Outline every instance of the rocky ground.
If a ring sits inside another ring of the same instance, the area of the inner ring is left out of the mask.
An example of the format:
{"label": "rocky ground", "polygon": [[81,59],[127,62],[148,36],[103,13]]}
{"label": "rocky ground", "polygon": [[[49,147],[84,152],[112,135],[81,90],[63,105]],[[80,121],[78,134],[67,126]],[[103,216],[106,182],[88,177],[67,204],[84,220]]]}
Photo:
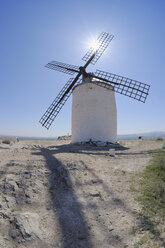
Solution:
{"label": "rocky ground", "polygon": [[104,147],[87,145],[74,145],[70,144],[70,140],[59,140],[53,141],[21,141],[11,144],[4,144],[0,142],[0,237],[0,247],[3,248],[54,248],[58,247],[65,248],[106,248],[135,247],[138,237],[134,232],[140,223],[140,219],[139,215],[140,207],[134,199],[134,195],[130,190],[130,180],[133,174],[143,170],[149,162],[152,155],[146,152],[149,150],[161,148],[162,142],[147,140],[129,140],[120,142],[121,146],[115,147],[116,151],[115,157],[109,156],[109,150],[111,146]]}

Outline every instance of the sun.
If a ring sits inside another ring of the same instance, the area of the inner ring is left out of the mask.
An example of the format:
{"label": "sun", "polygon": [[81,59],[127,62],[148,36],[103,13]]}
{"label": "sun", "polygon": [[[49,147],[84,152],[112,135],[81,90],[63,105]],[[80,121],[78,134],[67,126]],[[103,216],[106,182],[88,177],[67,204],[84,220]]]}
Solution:
{"label": "sun", "polygon": [[93,39],[90,43],[90,47],[95,51],[99,48],[99,44],[98,41],[94,40]]}

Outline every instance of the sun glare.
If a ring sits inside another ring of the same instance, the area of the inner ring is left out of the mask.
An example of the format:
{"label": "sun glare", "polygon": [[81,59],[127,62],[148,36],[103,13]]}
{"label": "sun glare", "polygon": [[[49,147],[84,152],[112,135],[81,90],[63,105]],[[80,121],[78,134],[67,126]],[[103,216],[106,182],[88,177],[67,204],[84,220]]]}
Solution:
{"label": "sun glare", "polygon": [[99,47],[99,43],[95,40],[94,40],[90,42],[90,47],[91,47],[96,51]]}

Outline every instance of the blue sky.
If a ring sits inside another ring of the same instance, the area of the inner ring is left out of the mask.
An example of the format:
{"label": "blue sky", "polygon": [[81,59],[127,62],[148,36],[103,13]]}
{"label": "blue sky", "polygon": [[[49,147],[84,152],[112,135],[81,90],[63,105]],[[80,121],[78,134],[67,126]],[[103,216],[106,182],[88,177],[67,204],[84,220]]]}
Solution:
{"label": "blue sky", "polygon": [[48,131],[40,125],[38,121],[47,108],[70,77],[69,75],[54,71],[44,67],[44,65],[52,60],[78,65],[84,64],[81,59],[88,49],[88,45],[91,39],[98,36],[103,31],[108,32],[115,36],[113,40],[106,51],[95,65],[89,65],[88,71],[102,70],[131,78],[151,85],[150,93],[145,104],[139,102],[116,93],[117,112],[118,118],[118,133],[123,134],[156,131],[165,131],[165,84],[164,80],[165,62],[165,0],[84,0],[63,0],[59,1],[55,0],[0,0],[0,53],[1,57],[0,64],[0,134],[51,137],[71,133],[71,97],[67,102]]}

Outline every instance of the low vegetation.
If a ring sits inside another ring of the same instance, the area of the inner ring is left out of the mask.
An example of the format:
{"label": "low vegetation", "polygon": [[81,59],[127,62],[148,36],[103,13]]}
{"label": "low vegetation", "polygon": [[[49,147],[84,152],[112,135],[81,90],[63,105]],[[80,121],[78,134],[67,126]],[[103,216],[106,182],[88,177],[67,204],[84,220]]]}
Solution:
{"label": "low vegetation", "polygon": [[160,215],[165,218],[165,151],[163,150],[158,151],[157,149],[157,154],[153,159],[150,165],[146,168],[140,181],[141,189],[141,194],[139,197],[139,199],[143,205],[143,209],[148,215],[152,215],[155,214]]}
{"label": "low vegetation", "polygon": [[157,141],[163,141],[163,138],[160,137],[155,140]]}
{"label": "low vegetation", "polygon": [[[143,234],[140,239],[137,243],[135,247],[141,247],[142,243],[151,247],[165,247],[165,241],[163,238],[165,231],[165,225],[164,227],[165,219],[165,151],[162,149],[154,150],[148,152],[153,155],[153,158],[150,164],[146,167],[145,171],[133,177],[132,191],[136,192],[137,200],[141,203],[142,209],[139,215],[140,225],[140,229]],[[149,247],[145,246],[143,247]],[[144,238],[145,235],[145,240]]]}
{"label": "low vegetation", "polygon": [[3,140],[2,143],[6,144],[10,144],[12,142],[10,140],[6,139],[7,140]]}

